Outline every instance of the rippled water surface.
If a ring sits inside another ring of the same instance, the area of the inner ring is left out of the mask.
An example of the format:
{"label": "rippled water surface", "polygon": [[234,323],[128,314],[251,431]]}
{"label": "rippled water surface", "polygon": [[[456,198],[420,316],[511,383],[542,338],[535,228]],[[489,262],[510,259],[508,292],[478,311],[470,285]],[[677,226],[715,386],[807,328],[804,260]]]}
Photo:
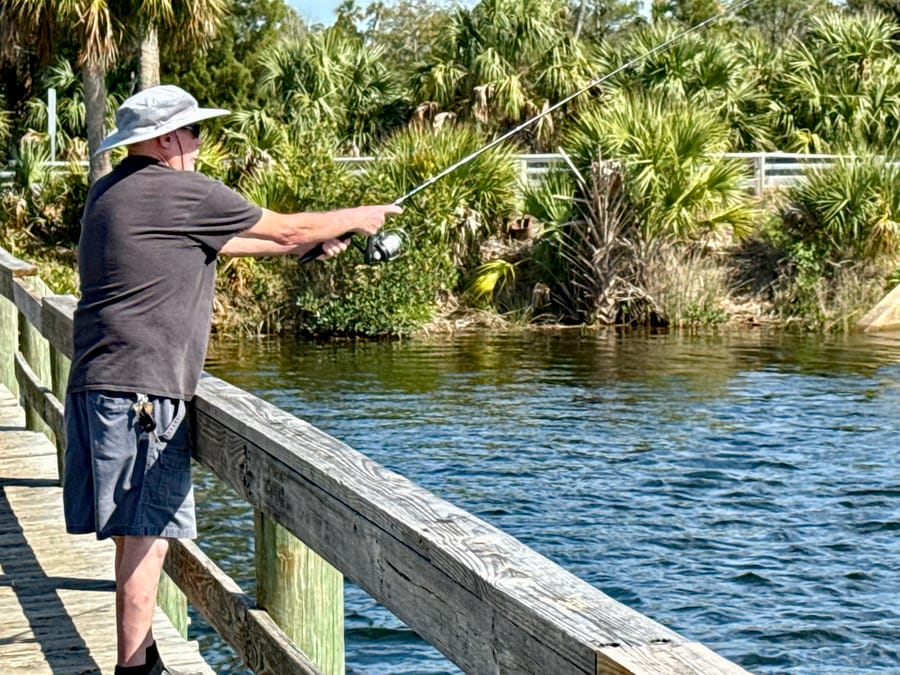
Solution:
{"label": "rippled water surface", "polygon": [[[758,673],[900,673],[900,464],[897,457],[900,410],[900,334],[830,338],[752,333],[711,337],[572,332],[460,337],[388,343],[309,344],[284,341],[215,342],[211,347],[207,370],[307,420],[393,470],[501,528],[616,599]],[[347,672],[355,673],[455,673],[460,671],[361,591],[349,584],[346,593]],[[203,547],[252,593],[252,519],[246,507],[202,471],[197,477]],[[240,672],[236,659],[201,626],[201,644],[221,672]]]}

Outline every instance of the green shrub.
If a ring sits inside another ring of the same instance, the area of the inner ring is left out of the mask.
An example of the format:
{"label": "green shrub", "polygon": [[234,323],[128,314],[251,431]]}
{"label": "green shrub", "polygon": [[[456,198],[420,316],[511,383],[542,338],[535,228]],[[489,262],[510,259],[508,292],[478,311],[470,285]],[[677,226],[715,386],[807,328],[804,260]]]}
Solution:
{"label": "green shrub", "polygon": [[362,263],[357,253],[348,251],[332,261],[314,266],[320,269],[295,268],[290,284],[295,294],[295,326],[296,331],[320,335],[367,336],[371,337],[408,334],[428,323],[433,317],[440,297],[449,293],[458,283],[458,274],[442,249],[427,243],[414,245],[402,257],[387,264],[369,265]]}
{"label": "green shrub", "polygon": [[[405,255],[391,263],[374,266],[361,265],[359,253],[349,252],[324,265],[313,265],[298,269],[289,284],[296,294],[297,328],[318,334],[369,335],[403,334],[413,331],[433,319],[443,299],[459,291],[466,267],[475,265],[479,245],[497,229],[514,208],[516,172],[509,147],[502,146],[486,152],[403,203],[405,211],[400,217],[390,218],[385,229],[401,229],[408,237]],[[407,129],[397,133],[385,143],[378,161],[365,171],[361,179],[364,203],[391,202],[481,146],[485,139],[468,126],[436,130]]]}
{"label": "green shrub", "polygon": [[711,112],[683,102],[620,93],[586,111],[575,120],[565,146],[581,171],[597,159],[598,149],[603,158],[621,162],[625,168],[626,191],[637,211],[644,236],[650,240],[660,237],[682,240],[697,238],[705,234],[728,231],[744,235],[756,219],[750,196],[744,186],[748,171],[741,161],[722,157],[729,148],[729,129]]}
{"label": "green shrub", "polygon": [[804,180],[788,191],[789,205],[782,212],[784,232],[788,249],[798,244],[815,251],[815,255],[830,260],[876,258],[898,254],[900,249],[900,168],[896,163],[871,156],[866,157],[839,159],[829,168],[815,168],[807,172]]}

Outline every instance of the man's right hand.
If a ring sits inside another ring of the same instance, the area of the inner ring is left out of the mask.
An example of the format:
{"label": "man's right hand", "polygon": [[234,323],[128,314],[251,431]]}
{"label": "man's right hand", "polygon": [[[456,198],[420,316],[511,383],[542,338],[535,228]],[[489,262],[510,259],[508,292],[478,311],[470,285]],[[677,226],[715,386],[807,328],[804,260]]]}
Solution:
{"label": "man's right hand", "polygon": [[403,213],[403,208],[392,204],[384,205],[367,205],[339,210],[333,213],[345,222],[347,232],[354,232],[369,236],[374,235],[383,225],[387,216]]}

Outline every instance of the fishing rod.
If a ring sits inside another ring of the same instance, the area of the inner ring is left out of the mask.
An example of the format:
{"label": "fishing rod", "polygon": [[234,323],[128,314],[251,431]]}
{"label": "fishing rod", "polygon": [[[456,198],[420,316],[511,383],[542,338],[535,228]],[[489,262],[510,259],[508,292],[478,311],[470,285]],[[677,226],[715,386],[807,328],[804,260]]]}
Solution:
{"label": "fishing rod", "polygon": [[[608,81],[617,75],[674,44],[685,37],[729,16],[736,14],[756,0],[741,0],[727,9],[683,30],[651,49],[637,56],[606,74],[590,82],[540,113],[530,118],[432,176],[394,201],[391,205],[400,206],[408,199],[429,187],[439,180],[507,140],[549,114],[557,110],[587,91]],[[353,242],[364,254],[367,263],[387,262],[394,259],[399,255],[405,241],[398,230],[391,230],[368,237],[365,246]],[[323,251],[321,243],[299,258],[302,264],[321,256]],[[338,238],[345,241],[353,237],[353,233],[347,233]]]}

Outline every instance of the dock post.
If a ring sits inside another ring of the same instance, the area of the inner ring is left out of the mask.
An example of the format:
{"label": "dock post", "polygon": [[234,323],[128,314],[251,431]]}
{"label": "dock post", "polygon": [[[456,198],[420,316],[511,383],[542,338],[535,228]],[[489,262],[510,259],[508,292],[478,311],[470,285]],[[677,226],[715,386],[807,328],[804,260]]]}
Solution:
{"label": "dock post", "polygon": [[255,511],[257,604],[267,612],[287,635],[316,665],[326,675],[344,675],[344,628],[343,575],[316,554],[288,531],[258,511]]}
{"label": "dock post", "polygon": [[[50,345],[50,352],[51,388],[53,393],[59,401],[65,404],[65,396],[71,364],[70,359],[62,352]],[[57,466],[60,486],[64,484],[64,457],[66,440],[63,434],[59,434],[56,439],[57,457]]]}
{"label": "dock post", "polygon": [[[19,314],[19,334],[21,351],[27,362],[41,383],[48,384],[52,381],[49,343],[42,335],[38,329],[31,325],[24,315]],[[26,416],[26,429],[41,432],[55,442],[55,435],[52,430],[41,418],[34,408],[26,404],[25,408]],[[40,278],[33,276],[24,279],[24,283],[37,297],[43,297],[47,292],[47,286]]]}
{"label": "dock post", "polygon": [[164,571],[161,575],[157,595],[157,604],[167,616],[174,627],[183,638],[188,639],[189,618],[188,613],[188,598]]}
{"label": "dock post", "polygon": [[18,401],[19,395],[18,383],[15,376],[14,357],[18,349],[19,340],[18,335],[18,313],[15,305],[4,297],[0,297],[0,378]]}

